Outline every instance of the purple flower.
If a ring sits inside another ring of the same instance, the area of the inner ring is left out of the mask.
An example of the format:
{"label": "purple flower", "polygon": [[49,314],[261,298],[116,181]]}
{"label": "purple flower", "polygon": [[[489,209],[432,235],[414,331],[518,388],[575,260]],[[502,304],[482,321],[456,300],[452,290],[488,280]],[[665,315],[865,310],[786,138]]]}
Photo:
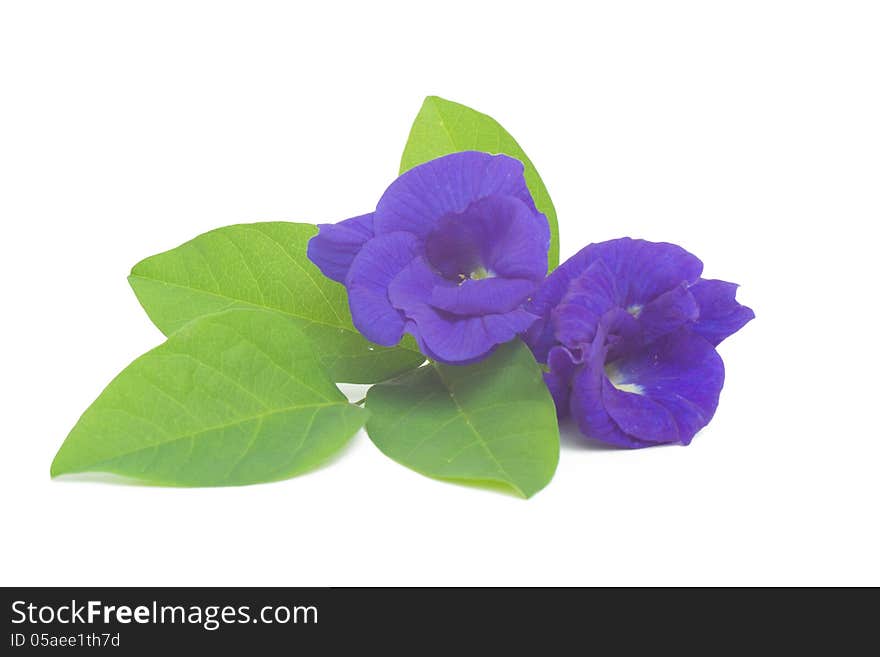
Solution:
{"label": "purple flower", "polygon": [[415,337],[424,355],[444,363],[463,364],[482,359],[497,345],[513,339],[538,319],[523,307],[546,275],[550,236],[547,218],[537,211],[523,177],[523,164],[511,157],[475,152],[460,152],[433,160],[405,172],[385,191],[374,212],[335,224],[321,224],[319,234],[310,241],[307,254],[326,276],[346,285],[354,325],[366,338],[385,347],[397,344],[406,331]]}
{"label": "purple flower", "polygon": [[625,238],[587,246],[548,276],[527,309],[541,316],[525,336],[537,359],[550,367],[544,378],[555,400],[560,419],[570,413],[585,436],[623,447],[642,447],[664,443],[689,444],[695,434],[713,418],[724,379],[724,366],[714,347],[754,318],[753,311],[735,301],[736,284],[700,278],[702,261],[676,245]]}

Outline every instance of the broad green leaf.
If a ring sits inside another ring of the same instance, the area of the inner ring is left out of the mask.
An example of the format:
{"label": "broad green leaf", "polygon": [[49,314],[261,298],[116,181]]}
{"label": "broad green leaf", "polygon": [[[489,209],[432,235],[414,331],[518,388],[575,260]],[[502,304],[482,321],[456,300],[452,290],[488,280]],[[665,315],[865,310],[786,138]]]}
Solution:
{"label": "broad green leaf", "polygon": [[417,367],[425,361],[412,340],[405,340],[399,347],[387,348],[369,343],[353,326],[344,287],[325,277],[306,257],[307,242],[318,231],[314,225],[282,222],[269,222],[228,226],[205,233],[174,249],[145,259],[133,267],[129,281],[141,304],[158,328],[169,335],[195,318],[233,307],[247,307],[273,310],[297,321],[314,346],[321,362],[336,382],[369,383],[385,380]]}
{"label": "broad green leaf", "polygon": [[523,150],[510,134],[494,119],[463,105],[434,96],[427,96],[412,126],[401,160],[400,173],[432,159],[455,152],[472,150],[498,154],[505,154],[520,160],[524,165],[526,182],[539,211],[545,214],[550,225],[551,239],[549,254],[549,270],[554,269],[559,263],[559,237],[557,215],[549,194],[538,172]]}
{"label": "broad green leaf", "polygon": [[81,417],[61,447],[51,467],[51,476],[83,472],[107,472],[165,485],[192,486],[241,485],[287,478],[320,465],[345,445],[365,421],[366,411],[348,403],[313,355],[309,341],[288,317],[264,310],[242,308],[198,318],[173,334],[165,343],[133,361],[107,387]]}
{"label": "broad green leaf", "polygon": [[373,386],[368,393],[366,407],[371,413],[366,427],[370,437],[383,453],[402,464],[425,475],[471,483],[475,482],[506,485],[526,498],[532,496],[550,481],[557,466],[559,451],[559,434],[554,403],[543,381],[541,370],[528,349],[519,340],[501,346],[487,359],[469,366],[451,366],[434,363],[391,381]]}

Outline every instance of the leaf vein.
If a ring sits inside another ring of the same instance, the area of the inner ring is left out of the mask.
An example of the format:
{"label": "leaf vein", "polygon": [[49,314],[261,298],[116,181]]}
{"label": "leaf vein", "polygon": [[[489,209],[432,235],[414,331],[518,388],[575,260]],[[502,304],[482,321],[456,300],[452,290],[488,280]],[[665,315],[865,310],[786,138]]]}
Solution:
{"label": "leaf vein", "polygon": [[[166,440],[160,441],[122,452],[105,459],[92,463],[90,467],[100,466],[150,449],[156,449],[181,440],[194,439],[205,434],[226,429],[237,426],[253,420],[262,419],[289,412],[309,408],[318,408],[339,405],[346,405],[348,402],[331,402],[329,403],[295,405],[240,419],[224,424],[209,427],[185,434],[174,436]],[[115,409],[132,414],[124,409]],[[166,435],[170,435],[167,431],[162,430]]]}

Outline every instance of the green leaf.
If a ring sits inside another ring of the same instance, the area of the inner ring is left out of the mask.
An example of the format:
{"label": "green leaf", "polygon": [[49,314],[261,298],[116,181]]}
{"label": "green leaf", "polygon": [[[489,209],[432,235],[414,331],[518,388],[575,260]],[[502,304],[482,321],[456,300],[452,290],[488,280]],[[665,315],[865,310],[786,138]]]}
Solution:
{"label": "green leaf", "polygon": [[545,214],[550,225],[551,239],[549,254],[549,270],[553,270],[559,263],[559,237],[557,215],[549,194],[538,172],[523,150],[510,134],[494,119],[463,105],[434,96],[427,96],[412,126],[401,160],[400,173],[432,159],[455,152],[474,150],[497,154],[505,154],[520,160],[525,166],[524,175],[538,210]]}
{"label": "green leaf", "polygon": [[307,242],[318,231],[314,225],[282,222],[230,225],[205,233],[174,249],[145,259],[133,267],[129,281],[141,304],[158,328],[168,336],[195,318],[233,307],[247,307],[273,310],[297,321],[316,349],[317,356],[336,382],[371,383],[384,380],[417,367],[425,361],[413,340],[405,340],[399,347],[387,348],[369,343],[353,326],[344,287],[325,277],[306,257]]}
{"label": "green leaf", "polygon": [[51,467],[51,476],[83,472],[107,472],[165,485],[192,486],[241,485],[287,478],[316,467],[341,449],[362,425],[366,416],[365,410],[349,404],[314,357],[310,343],[292,321],[280,314],[256,309],[234,309],[195,320],[172,335],[165,343],[135,360],[114,379],[81,417],[60,449]]}
{"label": "green leaf", "polygon": [[504,484],[525,497],[532,496],[550,481],[557,466],[559,451],[559,434],[554,403],[543,381],[541,371],[527,347],[517,340],[499,347],[489,358],[470,366],[451,366],[434,363],[372,388],[368,392],[366,407],[371,413],[366,427],[370,437],[383,453],[402,464],[427,476],[473,483]]}

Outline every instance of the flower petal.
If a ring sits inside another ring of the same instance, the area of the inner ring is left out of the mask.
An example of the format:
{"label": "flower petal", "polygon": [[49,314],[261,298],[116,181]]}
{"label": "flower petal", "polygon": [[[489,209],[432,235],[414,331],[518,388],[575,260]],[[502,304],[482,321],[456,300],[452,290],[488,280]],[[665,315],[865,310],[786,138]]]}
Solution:
{"label": "flower petal", "polygon": [[[540,317],[523,337],[538,361],[546,364],[550,349],[559,342],[555,334],[558,326],[565,325],[570,331],[566,342],[575,345],[579,335],[586,336],[586,342],[591,341],[596,328],[579,327],[577,323],[595,321],[616,301],[613,278],[607,267],[600,260],[588,267],[582,251],[552,272],[541,284],[526,308]],[[566,310],[558,311],[564,299],[581,306],[583,310],[571,309],[572,315],[566,315]],[[572,291],[573,281],[581,279],[576,289]]]}
{"label": "flower petal", "polygon": [[625,433],[612,418],[605,406],[603,388],[605,379],[604,364],[607,347],[604,343],[604,326],[600,326],[598,334],[585,358],[584,364],[573,377],[569,403],[570,413],[576,421],[581,433],[586,437],[622,447],[631,448],[645,447],[653,444],[638,439]]}
{"label": "flower petal", "polygon": [[420,241],[410,233],[399,232],[382,235],[367,241],[354,259],[345,280],[353,322],[358,329],[367,339],[384,346],[395,346],[402,338],[404,327],[404,315],[392,305],[388,292],[389,284],[417,255],[421,247]]}
{"label": "flower petal", "polygon": [[604,408],[620,430],[631,438],[649,443],[670,443],[679,441],[679,431],[674,417],[667,408],[648,396],[617,389],[606,376],[602,382],[602,396]]}
{"label": "flower petal", "polygon": [[463,317],[436,310],[426,306],[426,310],[418,312],[414,321],[418,330],[416,337],[423,352],[430,357],[445,363],[462,364],[473,362],[489,354],[497,345],[506,343],[528,328],[537,318],[521,308],[502,314],[491,314],[478,317]]}
{"label": "flower petal", "polygon": [[601,324],[583,365],[573,377],[569,408],[584,436],[623,447],[638,448],[660,443],[678,442],[688,445],[695,434],[712,419],[724,380],[723,363],[715,350],[706,340],[684,328],[662,337],[650,345],[622,357],[606,366],[605,325]]}
{"label": "flower petal", "polygon": [[[678,431],[675,441],[688,444],[696,433],[711,420],[717,406],[724,379],[723,361],[709,342],[685,327],[661,338],[640,350],[625,356],[610,364],[607,369],[611,374],[610,382],[626,389],[636,386],[640,394],[618,390],[606,395],[605,399],[608,412],[624,432],[636,439],[651,442],[669,442],[672,435],[662,424],[659,411],[653,410],[655,414],[651,423],[643,417],[648,405],[642,401],[637,404],[630,397],[642,397],[663,407],[673,418]],[[622,400],[622,395],[630,396],[627,400]]]}
{"label": "flower petal", "polygon": [[607,345],[606,362],[617,358],[621,355],[639,348],[644,344],[644,334],[641,324],[628,312],[620,308],[613,308],[603,315],[601,322],[607,334],[606,341]]}
{"label": "flower petal", "polygon": [[432,269],[423,255],[419,254],[408,262],[395,276],[388,285],[388,295],[392,305],[410,319],[424,307],[428,307],[434,288],[449,283],[441,276]]}
{"label": "flower petal", "polygon": [[537,286],[534,281],[523,279],[487,278],[478,280],[465,280],[460,285],[446,281],[434,287],[430,296],[430,304],[436,308],[459,315],[477,315],[508,312],[524,303]]}
{"label": "flower petal", "polygon": [[696,282],[704,266],[700,260],[679,246],[668,243],[658,243],[628,238],[623,238],[587,246],[582,252],[588,264],[601,259],[611,272],[619,293],[619,304],[625,308],[644,306],[661,294],[685,282]]}
{"label": "flower petal", "polygon": [[463,212],[473,201],[495,194],[516,197],[536,212],[534,204],[525,182],[522,163],[511,157],[472,151],[467,151],[443,156],[413,168],[401,175],[385,192],[377,206],[374,226],[377,234],[399,231],[411,232],[424,239],[433,229],[437,220],[446,214]]}
{"label": "flower petal", "polygon": [[494,276],[531,279],[538,283],[546,276],[550,233],[546,217],[515,196],[491,195],[474,200],[462,212],[446,214],[440,217],[426,239],[426,254],[431,265],[445,277],[454,280],[460,275],[468,275],[480,268]]}
{"label": "flower petal", "polygon": [[504,313],[492,313],[479,316],[461,316],[433,307],[430,303],[433,290],[440,286],[448,285],[447,281],[434,271],[423,256],[418,256],[406,265],[389,285],[388,293],[393,305],[404,314],[407,320],[407,330],[414,335],[423,353],[430,358],[450,364],[466,364],[477,360],[491,352],[494,347],[512,339],[525,330],[535,321],[536,317],[520,308]]}
{"label": "flower petal", "polygon": [[549,223],[544,215],[534,210],[532,205],[512,196],[492,195],[470,205],[462,215],[466,219],[470,219],[481,222],[488,236],[485,258],[485,267],[499,276],[530,279],[538,283],[546,277],[548,265],[547,255],[550,243]]}
{"label": "flower petal", "polygon": [[617,305],[627,308],[646,304],[661,294],[685,282],[696,282],[702,270],[702,262],[697,258],[677,245],[622,238],[605,242],[590,244],[561,265],[545,280],[533,301],[531,311],[544,316],[565,297],[573,281],[581,276],[595,263],[600,261],[607,267],[615,296]]}
{"label": "flower petal", "polygon": [[571,348],[578,348],[591,343],[594,339],[601,317],[582,305],[574,303],[563,303],[556,307],[551,314],[554,338],[556,342]]}
{"label": "flower petal", "polygon": [[318,234],[309,241],[307,249],[308,258],[329,278],[338,282],[343,283],[353,260],[366,241],[373,237],[373,212],[333,224],[320,224]]}
{"label": "flower petal", "polygon": [[640,324],[644,332],[644,341],[648,343],[663,335],[670,333],[689,322],[696,320],[699,315],[699,310],[696,300],[689,290],[687,284],[683,283],[660,295],[644,306],[637,315]]}
{"label": "flower petal", "polygon": [[546,363],[550,349],[557,344],[554,334],[552,313],[565,295],[571,280],[575,274],[575,270],[571,268],[563,269],[559,267],[550,274],[543,282],[533,296],[532,300],[526,305],[526,309],[539,318],[522,337],[531,350],[539,363]]}
{"label": "flower petal", "polygon": [[622,238],[615,240],[588,245],[561,265],[546,278],[526,308],[540,318],[524,337],[539,362],[546,362],[547,354],[554,343],[551,313],[569,294],[572,298],[565,301],[578,300],[599,315],[603,306],[617,305],[637,314],[660,295],[682,284],[696,281],[702,270],[703,262],[677,245]]}
{"label": "flower petal", "polygon": [[613,274],[602,260],[596,260],[581,273],[571,279],[561,303],[576,303],[589,309],[593,314],[600,316],[612,308],[619,306],[620,294]]}
{"label": "flower petal", "polygon": [[549,371],[544,374],[544,380],[553,397],[559,419],[564,419],[569,413],[569,405],[571,385],[571,381],[577,367],[575,355],[564,347],[554,347],[548,354]]}
{"label": "flower petal", "polygon": [[716,280],[701,279],[689,288],[699,307],[699,319],[693,324],[693,330],[702,336],[715,346],[734,333],[755,317],[754,312],[749,308],[740,304],[735,300],[737,284]]}
{"label": "flower petal", "polygon": [[593,341],[599,322],[603,320],[608,312],[617,307],[617,296],[615,283],[610,271],[602,261],[596,261],[580,274],[570,280],[565,294],[559,303],[550,313],[555,341],[573,348],[578,348]]}

